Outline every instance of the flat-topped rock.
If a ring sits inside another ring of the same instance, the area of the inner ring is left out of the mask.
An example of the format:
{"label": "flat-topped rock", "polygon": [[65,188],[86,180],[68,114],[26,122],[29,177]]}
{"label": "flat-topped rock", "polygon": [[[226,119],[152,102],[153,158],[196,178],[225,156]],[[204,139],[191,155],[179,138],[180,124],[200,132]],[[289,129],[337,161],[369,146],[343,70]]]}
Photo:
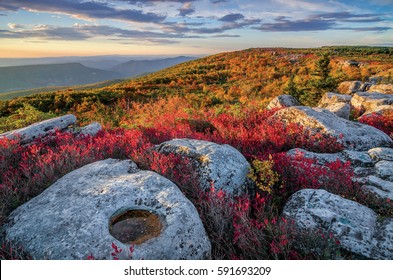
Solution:
{"label": "flat-topped rock", "polygon": [[102,126],[98,122],[94,122],[86,126],[80,128],[77,132],[80,135],[89,135],[93,136],[97,134],[98,132],[102,130]]}
{"label": "flat-topped rock", "polygon": [[351,94],[365,90],[365,85],[363,82],[359,81],[344,81],[339,84],[337,89],[339,93],[346,94]]}
{"label": "flat-topped rock", "polygon": [[280,119],[285,122],[288,122],[300,124],[305,129],[313,131],[315,133],[321,133],[335,137],[340,144],[341,142],[346,149],[362,151],[377,147],[389,147],[393,142],[391,138],[381,131],[373,127],[360,123],[354,122],[341,118],[327,110],[320,108],[312,108],[304,106],[293,106],[295,107],[285,108],[275,113],[272,117]]}
{"label": "flat-topped rock", "polygon": [[327,233],[331,232],[339,239],[341,246],[350,251],[372,259],[393,259],[393,246],[392,233],[393,219],[387,219],[380,221],[376,213],[370,209],[358,203],[330,193],[324,190],[303,189],[297,192],[289,199],[284,208],[283,213],[286,218],[293,220],[298,227],[304,229],[312,229],[316,230],[320,229]]}
{"label": "flat-topped rock", "polygon": [[393,200],[393,182],[387,181],[373,175],[369,175],[371,176],[366,177],[365,184],[362,186],[366,189],[370,191],[381,198],[387,198]]}
{"label": "flat-topped rock", "polygon": [[379,93],[359,92],[355,94],[351,100],[351,106],[356,109],[360,111],[360,113],[367,113],[375,110],[379,107],[383,105],[392,105],[393,103],[393,95]]}
{"label": "flat-topped rock", "polygon": [[342,154],[343,153],[316,153],[312,152],[299,148],[295,148],[288,151],[287,154],[288,155],[294,159],[296,159],[297,156],[301,156],[305,158],[314,159],[318,164],[323,165],[334,162],[338,161],[345,162],[345,160]]}
{"label": "flat-topped rock", "polygon": [[375,85],[371,85],[368,91],[373,92],[375,92],[387,94],[393,94],[393,84],[373,84]]}
{"label": "flat-topped rock", "polygon": [[221,145],[206,141],[190,139],[173,139],[156,146],[154,150],[164,154],[174,153],[186,157],[190,160],[198,175],[202,189],[207,190],[211,188],[211,183],[214,184],[215,189],[222,190],[231,195],[240,195],[246,192],[245,185],[250,167],[250,165],[241,153],[230,145]]}
{"label": "flat-topped rock", "polygon": [[324,108],[327,106],[338,103],[344,103],[349,104],[351,100],[352,96],[350,95],[334,93],[335,92],[328,92],[324,94],[318,104],[318,107]]}
{"label": "flat-topped rock", "polygon": [[267,107],[268,109],[272,109],[276,108],[278,109],[287,107],[296,106],[300,105],[298,101],[292,96],[290,95],[285,94],[275,97],[272,101],[271,100]]}
{"label": "flat-topped rock", "polygon": [[30,143],[38,138],[47,136],[48,135],[56,130],[63,130],[76,123],[76,118],[73,114],[66,115],[46,120],[41,122],[35,123],[29,126],[2,134],[0,134],[0,137],[6,137],[10,139],[14,139],[19,138],[22,144]]}
{"label": "flat-topped rock", "polygon": [[64,176],[43,192],[11,213],[8,224],[4,227],[7,240],[20,245],[35,259],[54,259],[58,260],[85,259],[91,254],[97,259],[111,259],[112,242],[125,252],[129,252],[130,244],[135,244],[133,259],[205,259],[210,257],[211,246],[197,211],[194,206],[182,193],[175,184],[154,172],[138,170],[134,162],[109,159],[87,165]]}

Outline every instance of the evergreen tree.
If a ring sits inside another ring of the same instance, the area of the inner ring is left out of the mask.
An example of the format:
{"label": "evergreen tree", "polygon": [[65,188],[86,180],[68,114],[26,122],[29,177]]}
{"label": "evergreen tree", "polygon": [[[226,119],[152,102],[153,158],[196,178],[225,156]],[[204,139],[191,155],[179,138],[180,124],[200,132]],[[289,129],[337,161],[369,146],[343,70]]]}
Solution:
{"label": "evergreen tree", "polygon": [[329,53],[325,51],[322,55],[320,59],[316,62],[315,66],[315,70],[312,74],[315,78],[310,80],[308,84],[309,87],[307,92],[300,97],[300,101],[305,105],[311,106],[315,106],[321,98],[324,93],[328,91],[332,91],[336,89],[337,85],[337,81],[330,74],[331,69]]}

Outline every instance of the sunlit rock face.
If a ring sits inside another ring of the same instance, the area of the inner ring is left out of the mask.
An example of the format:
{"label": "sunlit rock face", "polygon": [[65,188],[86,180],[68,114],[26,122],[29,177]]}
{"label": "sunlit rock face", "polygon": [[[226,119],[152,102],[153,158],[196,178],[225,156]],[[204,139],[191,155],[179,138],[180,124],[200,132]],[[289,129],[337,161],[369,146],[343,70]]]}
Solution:
{"label": "sunlit rock face", "polygon": [[20,244],[34,259],[85,259],[91,254],[97,259],[111,259],[112,242],[125,252],[129,252],[130,245],[135,244],[133,259],[205,259],[210,257],[211,246],[202,223],[194,206],[171,181],[151,171],[140,171],[132,161],[108,159],[87,165],[64,176],[38,196],[16,209],[9,217],[9,223],[4,227],[7,240]]}

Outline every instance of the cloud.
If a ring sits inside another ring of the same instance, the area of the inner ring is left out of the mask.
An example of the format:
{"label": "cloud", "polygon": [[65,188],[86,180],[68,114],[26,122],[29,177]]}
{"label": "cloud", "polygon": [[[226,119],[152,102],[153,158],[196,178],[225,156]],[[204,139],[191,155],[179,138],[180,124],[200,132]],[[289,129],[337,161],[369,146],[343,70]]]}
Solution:
{"label": "cloud", "polygon": [[192,14],[195,12],[195,9],[193,8],[191,3],[189,2],[185,3],[179,10],[178,8],[179,14],[179,15],[183,17],[187,15]]}
{"label": "cloud", "polygon": [[349,27],[341,26],[338,24],[347,23],[359,23],[382,22],[384,21],[382,15],[374,14],[354,14],[347,12],[337,12],[335,13],[327,13],[308,16],[304,19],[295,20],[291,20],[284,16],[276,17],[275,22],[262,24],[258,29],[262,31],[277,32],[286,32],[291,31],[295,32],[304,31],[312,31],[335,30],[348,30],[371,31],[382,31],[392,29],[389,27]]}
{"label": "cloud", "polygon": [[33,0],[35,1],[27,0],[20,0],[16,1],[12,0],[1,0],[0,5],[0,10],[7,11],[5,10],[16,11],[22,9],[35,11],[67,14],[76,17],[96,19],[113,19],[136,22],[149,22],[156,23],[161,22],[167,17],[154,13],[144,13],[143,11],[134,9],[116,9],[108,3],[92,1],[81,2],[69,0]]}
{"label": "cloud", "polygon": [[8,23],[7,26],[11,29],[25,28],[24,27],[24,25],[13,23]]}
{"label": "cloud", "polygon": [[244,15],[240,14],[241,13],[237,13],[235,14],[228,14],[220,18],[219,17],[219,21],[228,22],[233,22],[244,19]]}
{"label": "cloud", "polygon": [[180,34],[176,34],[156,32],[149,31],[131,30],[115,27],[103,25],[84,25],[76,24],[71,27],[63,27],[43,25],[38,25],[31,29],[20,29],[0,30],[0,38],[20,38],[29,39],[52,40],[86,40],[88,39],[104,37],[109,40],[127,40],[131,39],[141,41],[153,43],[172,43],[177,42],[172,39],[187,38],[198,38],[198,36],[192,36]]}

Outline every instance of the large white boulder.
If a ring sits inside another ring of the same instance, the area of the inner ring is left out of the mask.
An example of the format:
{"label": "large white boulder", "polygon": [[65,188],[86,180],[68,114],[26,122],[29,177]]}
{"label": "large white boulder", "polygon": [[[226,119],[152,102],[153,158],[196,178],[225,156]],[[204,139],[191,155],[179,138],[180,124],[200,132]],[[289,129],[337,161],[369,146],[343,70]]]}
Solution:
{"label": "large white boulder", "polygon": [[[193,204],[185,197],[175,184],[154,172],[138,170],[134,162],[108,159],[87,165],[64,176],[42,193],[12,212],[4,229],[7,240],[20,245],[35,259],[85,259],[91,254],[97,259],[111,259],[112,242],[125,252],[129,252],[130,243],[135,243],[133,259],[205,259],[210,257],[211,246],[197,211]],[[118,224],[114,221],[126,211],[136,214]],[[129,238],[120,241],[120,237]],[[150,214],[146,217],[141,214]]]}
{"label": "large white boulder", "polygon": [[330,193],[324,190],[304,189],[293,194],[285,206],[283,213],[287,218],[293,220],[296,226],[303,229],[311,229],[316,230],[321,229],[325,232],[332,233],[339,239],[341,246],[350,251],[373,259],[393,259],[393,219],[389,218],[380,220],[375,212],[368,208],[358,203]]}
{"label": "large white boulder", "polygon": [[379,147],[390,146],[393,142],[391,138],[381,131],[373,127],[360,123],[350,121],[339,117],[330,111],[320,108],[312,108],[304,106],[293,106],[295,107],[286,108],[274,113],[273,118],[278,118],[285,122],[298,123],[305,129],[329,135],[335,137],[340,144],[341,142],[346,149],[363,151],[361,150],[368,150],[375,147]]}
{"label": "large white boulder", "polygon": [[207,190],[210,189],[213,183],[215,189],[224,191],[230,195],[240,195],[246,192],[245,184],[250,167],[250,165],[241,153],[230,145],[221,145],[206,141],[190,139],[173,139],[156,146],[155,150],[160,153],[167,154],[172,153],[180,155],[189,159],[196,171],[200,181],[201,189]]}
{"label": "large white boulder", "polygon": [[393,95],[379,93],[359,92],[355,94],[351,100],[351,106],[356,109],[362,113],[367,113],[371,112],[375,110],[379,107],[383,105],[392,105],[393,103]]}
{"label": "large white boulder", "polygon": [[14,139],[19,138],[22,144],[30,143],[38,138],[47,136],[48,135],[56,130],[64,130],[70,126],[75,125],[76,121],[76,117],[71,114],[62,116],[46,120],[41,122],[35,123],[29,126],[2,134],[0,134],[0,137],[6,137],[10,139]]}

